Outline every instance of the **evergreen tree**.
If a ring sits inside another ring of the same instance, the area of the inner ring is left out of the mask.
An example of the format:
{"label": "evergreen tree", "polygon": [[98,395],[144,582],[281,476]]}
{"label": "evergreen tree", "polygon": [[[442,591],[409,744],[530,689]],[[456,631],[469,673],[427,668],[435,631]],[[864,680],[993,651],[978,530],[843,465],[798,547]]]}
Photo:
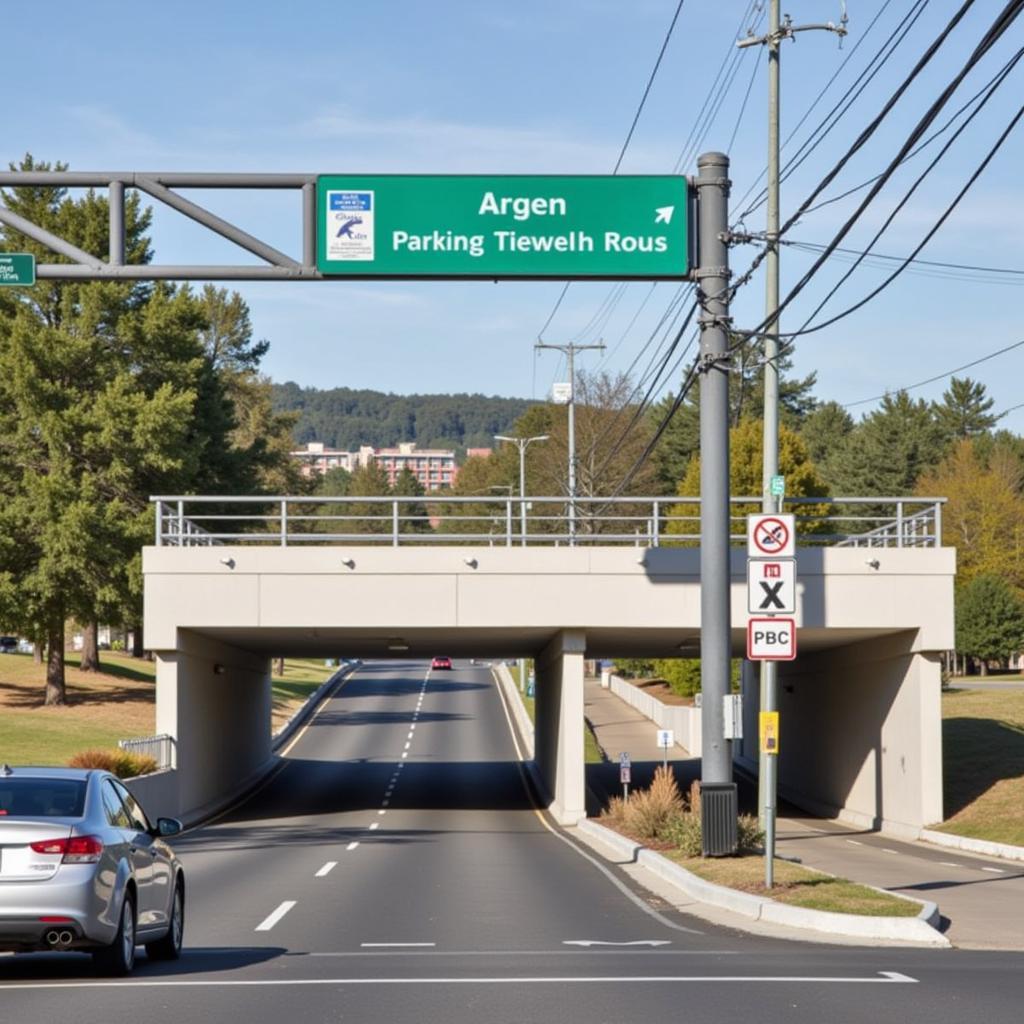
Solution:
{"label": "evergreen tree", "polygon": [[943,451],[943,437],[932,410],[924,401],[910,399],[904,391],[883,398],[881,407],[867,416],[848,435],[829,463],[835,490],[845,496],[883,495],[897,497],[912,494],[920,474],[940,461]]}
{"label": "evergreen tree", "polygon": [[933,403],[934,416],[946,442],[950,443],[990,432],[1000,417],[989,413],[995,401],[986,395],[986,386],[971,379],[952,377],[949,389],[944,392],[942,403]]}
{"label": "evergreen tree", "polygon": [[809,457],[830,487],[834,487],[834,464],[855,426],[853,418],[836,401],[828,401],[821,404],[807,416],[800,428],[800,436],[806,445]]}
{"label": "evergreen tree", "polygon": [[956,603],[956,644],[958,652],[978,659],[982,675],[987,674],[989,661],[1006,661],[1011,655],[1024,649],[1024,602],[1003,579],[988,574],[976,577],[960,589]]}

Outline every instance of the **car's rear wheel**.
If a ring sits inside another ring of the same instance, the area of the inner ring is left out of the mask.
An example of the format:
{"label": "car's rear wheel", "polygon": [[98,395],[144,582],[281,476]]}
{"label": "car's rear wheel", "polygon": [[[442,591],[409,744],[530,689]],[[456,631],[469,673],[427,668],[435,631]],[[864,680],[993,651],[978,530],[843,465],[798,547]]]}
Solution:
{"label": "car's rear wheel", "polygon": [[146,944],[146,951],[149,958],[157,960],[175,960],[180,957],[183,939],[184,915],[184,896],[182,884],[180,880],[176,883],[171,908],[168,932],[161,938]]}
{"label": "car's rear wheel", "polygon": [[93,952],[94,964],[100,973],[110,976],[125,976],[132,971],[135,959],[136,930],[135,902],[132,893],[127,891],[122,906],[118,931],[113,942],[109,945]]}

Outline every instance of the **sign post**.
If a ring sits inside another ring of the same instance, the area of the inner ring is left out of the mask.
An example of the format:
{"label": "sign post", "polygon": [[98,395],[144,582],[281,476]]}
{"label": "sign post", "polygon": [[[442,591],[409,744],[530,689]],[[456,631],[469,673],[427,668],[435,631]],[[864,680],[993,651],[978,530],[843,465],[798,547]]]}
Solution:
{"label": "sign post", "polygon": [[663,768],[667,768],[667,755],[668,751],[674,744],[674,734],[673,730],[665,729],[660,729],[657,733],[657,746],[663,750]]}
{"label": "sign post", "polygon": [[363,175],[321,175],[317,182],[317,269],[325,275],[353,278],[469,278],[646,279],[683,279],[689,275],[687,218],[689,185],[683,176]]}
{"label": "sign post", "polygon": [[620,755],[620,781],[623,787],[623,800],[628,803],[629,789],[629,785],[631,781],[631,762],[629,752],[622,752]]}
{"label": "sign post", "polygon": [[[780,512],[766,512],[748,517],[748,609],[751,615],[747,625],[747,660],[762,662],[762,696],[759,720],[760,729],[759,788],[762,820],[765,832],[765,883],[767,888],[773,887],[779,718],[776,702],[775,662],[796,659],[796,595],[795,516]],[[785,492],[785,478],[774,474],[770,480],[770,492],[779,508]]]}

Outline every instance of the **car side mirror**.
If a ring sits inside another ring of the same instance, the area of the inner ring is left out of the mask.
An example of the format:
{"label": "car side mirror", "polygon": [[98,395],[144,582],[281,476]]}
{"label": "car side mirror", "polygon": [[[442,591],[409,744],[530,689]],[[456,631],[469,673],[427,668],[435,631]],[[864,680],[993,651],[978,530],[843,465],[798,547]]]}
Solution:
{"label": "car side mirror", "polygon": [[157,821],[156,831],[159,836],[165,838],[177,835],[182,832],[183,828],[182,824],[178,819],[167,817],[160,817]]}

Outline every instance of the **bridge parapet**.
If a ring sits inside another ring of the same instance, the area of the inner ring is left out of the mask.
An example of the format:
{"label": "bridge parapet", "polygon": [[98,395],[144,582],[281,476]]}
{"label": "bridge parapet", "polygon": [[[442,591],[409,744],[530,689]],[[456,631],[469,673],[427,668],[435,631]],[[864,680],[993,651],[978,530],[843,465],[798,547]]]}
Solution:
{"label": "bridge parapet", "polygon": [[[700,499],[688,497],[579,497],[574,500],[575,515],[570,516],[570,502],[564,497],[540,497],[431,495],[418,497],[382,496],[311,497],[267,496],[155,496],[156,546],[267,545],[490,546],[561,546],[628,545],[640,547],[700,547]],[[795,513],[799,546],[941,547],[941,510],[946,498],[881,497],[787,498],[784,511]],[[746,543],[746,515],[760,510],[759,497],[732,497],[731,536],[734,544]]]}

